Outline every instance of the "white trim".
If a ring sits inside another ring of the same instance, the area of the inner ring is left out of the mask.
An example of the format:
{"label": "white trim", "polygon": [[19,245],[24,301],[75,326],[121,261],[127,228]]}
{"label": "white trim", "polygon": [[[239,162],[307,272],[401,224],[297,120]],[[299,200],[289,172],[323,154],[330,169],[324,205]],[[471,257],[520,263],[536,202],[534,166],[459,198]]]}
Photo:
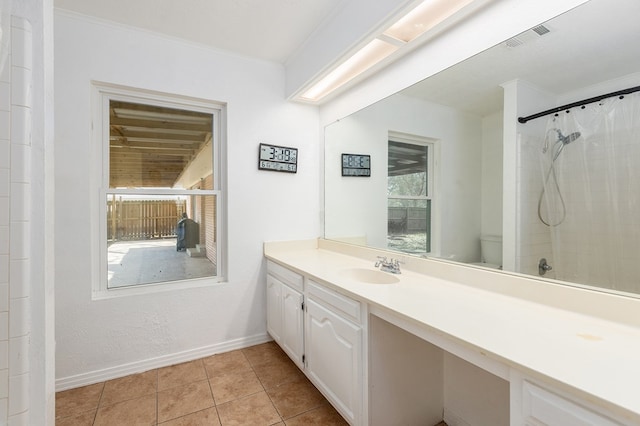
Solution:
{"label": "white trim", "polygon": [[[227,247],[226,216],[226,125],[226,104],[211,100],[134,88],[96,81],[91,81],[92,91],[92,151],[91,160],[95,170],[90,177],[91,187],[99,190],[92,191],[91,201],[91,216],[92,223],[91,246],[94,253],[92,257],[92,300],[152,293],[198,287],[221,283],[227,280],[226,251]],[[106,238],[107,234],[106,211],[106,198],[110,194],[190,195],[216,196],[217,200],[216,228],[218,237],[216,242],[217,264],[217,273],[215,277],[132,286],[113,289],[108,289],[107,254]],[[210,190],[166,189],[151,188],[131,189],[109,188],[109,144],[103,142],[109,140],[109,103],[112,100],[140,103],[212,114],[213,119],[212,140],[212,160],[214,189]]]}
{"label": "white trim", "polygon": [[267,333],[262,333],[255,335],[241,338],[180,352],[121,365],[93,371],[73,376],[58,378],[56,381],[56,392],[80,387],[147,371],[189,361],[195,360],[209,356],[245,348],[273,340]]}
{"label": "white trim", "polygon": [[427,148],[427,196],[391,196],[387,195],[387,200],[391,198],[414,200],[426,200],[431,201],[430,214],[430,245],[429,250],[425,255],[439,256],[440,250],[440,216],[439,212],[441,207],[439,200],[440,188],[439,184],[440,168],[440,140],[428,137],[388,130],[387,145],[389,141],[424,146]]}

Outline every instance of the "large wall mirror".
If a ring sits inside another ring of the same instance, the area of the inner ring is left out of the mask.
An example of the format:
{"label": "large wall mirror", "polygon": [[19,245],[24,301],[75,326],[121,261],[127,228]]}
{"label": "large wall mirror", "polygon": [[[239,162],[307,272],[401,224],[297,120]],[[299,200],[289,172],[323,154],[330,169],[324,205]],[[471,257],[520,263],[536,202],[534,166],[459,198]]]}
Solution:
{"label": "large wall mirror", "polygon": [[[638,0],[593,0],[326,127],[325,135],[325,238],[527,275],[632,295],[640,293],[640,92],[612,97],[521,123],[516,118],[640,85],[640,27],[637,23],[640,7]],[[342,176],[342,155],[346,153],[370,155],[370,176]]]}

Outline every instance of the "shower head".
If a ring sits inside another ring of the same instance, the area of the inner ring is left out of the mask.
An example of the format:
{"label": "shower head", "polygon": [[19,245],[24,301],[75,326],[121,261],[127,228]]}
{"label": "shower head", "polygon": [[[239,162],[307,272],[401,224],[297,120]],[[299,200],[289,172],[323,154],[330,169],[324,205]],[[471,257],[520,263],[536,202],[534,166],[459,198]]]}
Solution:
{"label": "shower head", "polygon": [[556,129],[556,131],[558,135],[558,141],[563,143],[565,145],[570,143],[574,141],[580,137],[582,133],[578,132],[574,132],[566,136],[563,135],[560,130]]}

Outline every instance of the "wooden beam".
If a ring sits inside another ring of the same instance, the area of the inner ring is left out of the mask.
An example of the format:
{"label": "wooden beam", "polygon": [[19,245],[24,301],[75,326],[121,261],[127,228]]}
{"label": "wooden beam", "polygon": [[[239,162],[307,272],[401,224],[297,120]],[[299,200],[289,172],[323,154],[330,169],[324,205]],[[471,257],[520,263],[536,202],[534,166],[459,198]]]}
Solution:
{"label": "wooden beam", "polygon": [[181,130],[191,132],[198,132],[205,133],[212,132],[212,125],[211,121],[207,124],[175,122],[166,122],[155,120],[132,119],[128,119],[116,117],[112,117],[110,120],[110,126],[123,127],[135,131],[136,128],[144,128],[158,130]]}
{"label": "wooden beam", "polygon": [[123,147],[132,147],[144,149],[155,149],[159,150],[168,149],[175,149],[190,150],[194,151],[199,149],[200,143],[166,143],[144,142],[133,142],[125,138],[116,138],[114,141],[113,137],[110,142],[110,147],[114,148]]}
{"label": "wooden beam", "polygon": [[170,149],[166,149],[155,151],[147,149],[142,148],[122,147],[113,147],[113,151],[109,152],[117,151],[121,153],[128,154],[142,154],[144,159],[158,158],[162,158],[162,156],[174,156],[189,157],[194,154],[194,150]]}
{"label": "wooden beam", "polygon": [[131,141],[149,141],[154,140],[160,142],[164,141],[179,142],[193,142],[204,143],[204,136],[201,135],[171,134],[160,132],[123,132],[123,135],[110,135],[110,140],[124,137]]}

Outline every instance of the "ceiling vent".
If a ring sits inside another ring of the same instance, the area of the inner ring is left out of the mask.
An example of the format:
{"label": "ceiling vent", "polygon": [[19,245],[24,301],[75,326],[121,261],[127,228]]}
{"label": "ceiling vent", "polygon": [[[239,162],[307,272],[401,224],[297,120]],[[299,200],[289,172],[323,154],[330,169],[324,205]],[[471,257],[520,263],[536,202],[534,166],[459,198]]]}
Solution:
{"label": "ceiling vent", "polygon": [[507,47],[512,48],[522,45],[526,43],[531,42],[540,37],[549,33],[551,33],[549,29],[543,25],[539,25],[516,36],[508,40],[504,43]]}

